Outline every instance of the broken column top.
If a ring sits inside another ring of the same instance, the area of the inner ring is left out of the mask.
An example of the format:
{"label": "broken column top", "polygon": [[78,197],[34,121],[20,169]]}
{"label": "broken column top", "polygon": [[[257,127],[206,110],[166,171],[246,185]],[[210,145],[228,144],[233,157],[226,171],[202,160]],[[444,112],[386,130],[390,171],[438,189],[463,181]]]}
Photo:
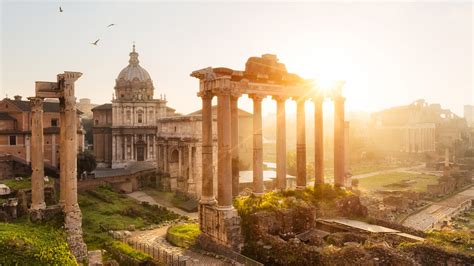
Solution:
{"label": "broken column top", "polygon": [[266,83],[289,85],[294,85],[306,82],[305,80],[296,74],[288,73],[285,64],[279,62],[277,55],[271,54],[264,54],[260,57],[249,57],[246,63],[244,71],[235,70],[224,67],[220,67],[214,68],[210,67],[192,72],[191,76],[200,79],[214,79],[219,77],[230,76],[232,81],[236,81],[247,80],[251,82]]}

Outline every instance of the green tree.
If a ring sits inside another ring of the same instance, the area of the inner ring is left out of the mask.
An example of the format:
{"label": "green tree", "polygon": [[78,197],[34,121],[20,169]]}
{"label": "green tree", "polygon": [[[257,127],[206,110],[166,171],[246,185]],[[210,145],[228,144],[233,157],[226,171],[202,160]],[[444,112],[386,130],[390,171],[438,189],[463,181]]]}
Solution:
{"label": "green tree", "polygon": [[85,118],[83,118],[82,121],[82,125],[84,129],[85,133],[85,140],[87,144],[93,144],[93,119]]}
{"label": "green tree", "polygon": [[77,158],[77,166],[78,170],[77,173],[79,177],[84,171],[88,173],[92,172],[97,166],[97,164],[95,156],[89,151],[85,151],[83,152],[79,152]]}

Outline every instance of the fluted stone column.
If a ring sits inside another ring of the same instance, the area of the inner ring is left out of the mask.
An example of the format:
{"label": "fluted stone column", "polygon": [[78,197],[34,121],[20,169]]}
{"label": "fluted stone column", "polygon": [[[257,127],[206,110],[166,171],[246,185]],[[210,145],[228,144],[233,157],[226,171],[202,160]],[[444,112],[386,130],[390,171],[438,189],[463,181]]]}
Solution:
{"label": "fluted stone column", "polygon": [[239,128],[238,105],[238,97],[231,96],[231,127],[232,135],[231,139],[232,145],[231,147],[232,151],[232,196],[235,197],[239,194]]}
{"label": "fluted stone column", "polygon": [[77,113],[74,83],[82,74],[76,73],[66,73],[64,79],[64,90],[65,114],[64,113],[65,121],[65,142],[62,143],[65,149],[65,158],[67,161],[67,166],[65,170],[66,177],[65,180],[66,193],[65,210],[66,212],[73,211],[78,211],[80,212],[77,199],[77,151],[78,153],[77,144]]}
{"label": "fluted stone column", "polygon": [[217,198],[218,208],[226,210],[228,209],[232,209],[232,169],[231,138],[231,116],[230,97],[230,93],[225,92],[221,92],[218,95],[217,131],[218,135],[218,187]]}
{"label": "fluted stone column", "polygon": [[315,185],[324,183],[324,135],[323,112],[323,103],[324,99],[322,97],[318,97],[313,100],[314,104],[314,142],[315,148],[314,146],[315,165],[314,169],[315,173]]}
{"label": "fluted stone column", "polygon": [[61,206],[65,207],[66,195],[66,177],[67,159],[64,157],[66,156],[65,152],[66,148],[64,147],[65,139],[66,124],[65,117],[65,103],[64,98],[59,98],[60,114],[60,145],[59,149],[60,155],[60,198],[59,202]]}
{"label": "fluted stone column", "polygon": [[344,186],[345,172],[344,161],[345,163],[344,154],[345,156],[344,141],[344,126],[345,122],[344,113],[344,104],[345,98],[341,96],[336,96],[334,100],[334,136],[334,185],[340,187]]}
{"label": "fluted stone column", "polygon": [[44,201],[44,173],[43,132],[43,98],[31,97],[29,98],[32,110],[31,145],[31,156],[32,176],[31,180],[32,184],[32,200],[31,209],[36,210],[45,209],[46,205]]}
{"label": "fluted stone column", "polygon": [[[202,188],[201,203],[215,203],[213,181],[213,147],[212,124],[212,101],[213,95],[209,93],[201,94],[202,102]],[[166,159],[165,162],[166,165]]]}
{"label": "fluted stone column", "polygon": [[297,151],[296,158],[297,170],[296,185],[297,189],[304,189],[306,186],[306,139],[305,130],[306,132],[305,125],[305,98],[296,99],[297,103],[297,142],[296,147]]}
{"label": "fluted stone column", "polygon": [[285,107],[286,97],[274,96],[273,99],[275,99],[277,104],[277,117],[276,142],[276,189],[285,190],[287,181],[286,178],[287,177],[286,170],[286,112]]}
{"label": "fluted stone column", "polygon": [[345,183],[346,187],[351,187],[351,183],[350,185],[348,181],[352,181],[350,180],[346,180],[349,172],[349,162],[350,134],[350,123],[349,121],[345,121],[344,124],[344,169]]}
{"label": "fluted stone column", "polygon": [[256,195],[262,195],[264,191],[263,174],[263,150],[262,127],[262,110],[261,106],[263,98],[263,96],[259,95],[252,95],[249,97],[253,99],[253,193]]}

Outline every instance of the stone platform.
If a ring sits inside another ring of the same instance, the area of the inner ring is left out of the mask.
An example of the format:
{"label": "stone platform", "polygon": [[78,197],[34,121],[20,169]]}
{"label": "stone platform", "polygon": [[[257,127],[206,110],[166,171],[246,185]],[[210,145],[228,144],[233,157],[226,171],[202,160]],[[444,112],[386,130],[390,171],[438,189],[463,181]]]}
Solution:
{"label": "stone platform", "polygon": [[221,209],[215,204],[199,204],[199,212],[200,228],[203,233],[198,241],[200,245],[204,247],[210,244],[216,244],[234,251],[240,253],[243,243],[243,239],[241,234],[240,219],[235,209]]}

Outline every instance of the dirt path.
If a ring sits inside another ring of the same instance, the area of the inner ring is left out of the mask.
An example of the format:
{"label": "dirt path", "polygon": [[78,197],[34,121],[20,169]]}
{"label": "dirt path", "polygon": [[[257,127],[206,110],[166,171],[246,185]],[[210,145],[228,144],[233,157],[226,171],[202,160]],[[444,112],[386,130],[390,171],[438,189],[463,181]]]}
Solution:
{"label": "dirt path", "polygon": [[[166,233],[169,227],[169,225],[156,229],[132,232],[131,240],[138,243],[152,247],[155,247],[161,250],[165,250],[170,253],[177,255],[188,256],[192,261],[190,265],[232,265],[232,264],[214,257],[206,255],[171,245],[166,239]],[[168,202],[158,202],[144,191],[136,191],[126,195],[141,202],[147,202],[152,205],[156,205],[168,208],[170,210],[184,216],[187,216],[193,219],[198,219],[198,212],[190,213],[186,212],[178,208],[174,207]]]}
{"label": "dirt path", "polygon": [[166,239],[166,233],[169,226],[165,226],[157,229],[142,231],[136,231],[132,233],[131,240],[152,247],[154,247],[161,250],[165,250],[169,253],[177,255],[186,256],[190,258],[191,263],[185,265],[218,265],[216,266],[232,265],[232,264],[223,260],[216,258],[212,256],[206,255],[171,245]]}

